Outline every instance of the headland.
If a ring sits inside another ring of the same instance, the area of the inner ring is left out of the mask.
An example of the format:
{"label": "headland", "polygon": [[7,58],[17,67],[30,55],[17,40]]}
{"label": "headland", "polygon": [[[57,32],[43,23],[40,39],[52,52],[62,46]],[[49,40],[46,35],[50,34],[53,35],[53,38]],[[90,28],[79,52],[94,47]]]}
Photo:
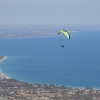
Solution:
{"label": "headland", "polygon": [[[11,78],[6,75],[1,71],[0,72],[0,79],[4,79],[4,78],[9,79]],[[0,63],[6,59],[8,58],[5,56],[0,56]]]}
{"label": "headland", "polygon": [[0,56],[0,62],[1,62],[6,59],[8,58],[5,56]]}

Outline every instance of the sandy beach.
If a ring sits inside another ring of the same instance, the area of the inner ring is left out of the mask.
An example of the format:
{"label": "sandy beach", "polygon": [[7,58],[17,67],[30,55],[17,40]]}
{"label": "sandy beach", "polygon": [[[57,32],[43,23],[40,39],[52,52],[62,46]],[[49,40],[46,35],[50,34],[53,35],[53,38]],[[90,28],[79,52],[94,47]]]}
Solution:
{"label": "sandy beach", "polygon": [[[0,78],[2,79],[7,78],[5,79],[9,79],[11,78],[6,75],[1,71],[0,72]],[[0,63],[6,59],[8,58],[5,56],[0,56]]]}
{"label": "sandy beach", "polygon": [[10,77],[6,75],[2,72],[0,70],[0,78],[2,79],[7,78],[5,79],[10,79]]}
{"label": "sandy beach", "polygon": [[7,56],[0,56],[0,62],[5,61],[3,60],[7,59]]}

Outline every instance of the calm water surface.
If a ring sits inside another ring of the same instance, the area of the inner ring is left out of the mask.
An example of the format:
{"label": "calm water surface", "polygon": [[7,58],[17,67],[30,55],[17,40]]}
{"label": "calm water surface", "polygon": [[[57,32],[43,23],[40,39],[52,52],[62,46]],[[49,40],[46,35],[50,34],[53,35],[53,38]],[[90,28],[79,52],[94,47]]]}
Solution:
{"label": "calm water surface", "polygon": [[[70,33],[71,37],[70,41],[63,35],[48,37],[29,38],[13,39],[0,39],[0,55],[8,56],[7,57],[7,59],[1,63],[0,64],[0,70],[9,76],[16,79],[24,81],[39,83],[45,83],[49,84],[51,83],[55,84],[62,85],[77,87],[87,87],[100,88],[100,31],[82,31],[78,32]],[[66,47],[62,48],[62,43]]]}

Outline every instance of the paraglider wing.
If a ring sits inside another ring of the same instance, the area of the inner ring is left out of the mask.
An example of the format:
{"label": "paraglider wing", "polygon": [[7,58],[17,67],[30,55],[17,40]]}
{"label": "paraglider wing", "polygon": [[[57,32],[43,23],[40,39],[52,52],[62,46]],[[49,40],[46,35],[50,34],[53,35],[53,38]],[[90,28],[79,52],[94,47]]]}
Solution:
{"label": "paraglider wing", "polygon": [[62,33],[69,39],[70,39],[70,35],[66,30],[62,30],[58,32],[58,36],[61,32]]}

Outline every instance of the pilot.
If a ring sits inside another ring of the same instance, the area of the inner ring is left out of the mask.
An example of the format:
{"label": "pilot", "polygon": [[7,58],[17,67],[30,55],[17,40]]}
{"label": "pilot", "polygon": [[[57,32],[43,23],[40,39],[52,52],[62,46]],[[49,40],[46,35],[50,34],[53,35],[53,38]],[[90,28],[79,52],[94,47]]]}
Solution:
{"label": "pilot", "polygon": [[64,48],[64,45],[62,45],[62,48]]}

